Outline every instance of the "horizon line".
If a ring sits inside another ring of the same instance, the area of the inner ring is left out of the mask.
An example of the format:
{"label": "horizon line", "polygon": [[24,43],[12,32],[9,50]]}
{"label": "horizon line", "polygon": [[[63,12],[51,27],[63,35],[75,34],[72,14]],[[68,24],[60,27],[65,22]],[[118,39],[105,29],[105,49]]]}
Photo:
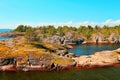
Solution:
{"label": "horizon line", "polygon": [[55,27],[62,26],[66,26],[70,27],[70,26],[78,28],[78,27],[83,26],[88,26],[89,25],[93,27],[97,25],[97,26],[101,27],[105,25],[108,26],[116,26],[120,25],[120,19],[116,20],[109,19],[103,22],[96,22],[92,21],[94,22],[90,21],[86,21],[76,22],[71,21],[65,22],[45,22],[35,23],[37,22],[31,23],[25,23],[11,24],[6,24],[0,25],[0,29],[14,29],[19,25],[28,25],[33,27],[46,26],[51,25]]}

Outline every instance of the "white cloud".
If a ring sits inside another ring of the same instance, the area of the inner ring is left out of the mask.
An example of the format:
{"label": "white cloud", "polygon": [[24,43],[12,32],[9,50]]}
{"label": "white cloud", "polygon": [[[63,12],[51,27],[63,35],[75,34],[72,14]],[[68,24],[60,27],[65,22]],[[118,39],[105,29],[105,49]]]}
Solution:
{"label": "white cloud", "polygon": [[[101,26],[106,25],[112,26],[115,25],[119,25],[120,24],[120,20],[115,20],[109,19],[103,22],[92,22],[88,21],[78,22],[71,22],[73,21],[65,22],[51,23],[47,23],[41,22],[43,23],[39,22],[41,23],[21,23],[21,24],[26,25],[30,25],[36,27],[36,26],[40,26],[53,25],[56,27],[59,26],[65,26],[63,25],[72,26],[79,27],[81,25],[85,26],[89,25],[93,26],[97,25]],[[18,24],[6,24],[4,25],[0,25],[0,28],[8,28],[12,29],[16,28],[17,25],[20,25]]]}
{"label": "white cloud", "polygon": [[72,26],[79,27],[81,25],[86,26],[90,25],[93,26],[97,25],[101,26],[106,25],[112,26],[115,25],[119,25],[120,24],[120,20],[115,20],[109,19],[103,22],[92,22],[88,21],[78,22],[71,22],[73,21],[66,22],[52,23],[38,23],[34,24],[34,26],[38,26],[39,25],[43,26],[44,25],[48,25],[61,26],[67,25],[68,26]]}
{"label": "white cloud", "polygon": [[1,26],[0,24],[0,29],[14,29],[16,25],[12,24],[2,24]]}
{"label": "white cloud", "polygon": [[115,20],[115,21],[111,19],[109,19],[102,23],[104,25],[112,25],[110,26],[115,25],[119,25],[120,24],[120,20]]}

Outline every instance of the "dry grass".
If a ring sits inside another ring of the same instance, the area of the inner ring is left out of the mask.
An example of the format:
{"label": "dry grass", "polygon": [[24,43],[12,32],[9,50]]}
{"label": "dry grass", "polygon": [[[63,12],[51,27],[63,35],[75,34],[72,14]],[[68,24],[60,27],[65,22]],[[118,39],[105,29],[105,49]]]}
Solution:
{"label": "dry grass", "polygon": [[117,52],[113,51],[112,53],[112,57],[118,58],[116,57],[120,56]]}
{"label": "dry grass", "polygon": [[61,57],[57,57],[59,58],[56,58],[54,62],[55,64],[64,65],[71,65],[73,62],[73,60],[69,58]]}
{"label": "dry grass", "polygon": [[[28,55],[31,54],[32,54],[33,58],[35,59],[39,59],[44,61],[48,61],[48,64],[55,63],[55,64],[64,65],[69,65],[73,63],[73,60],[69,58],[64,57],[60,57],[56,54],[54,53],[56,52],[51,52],[51,50],[56,50],[63,49],[64,51],[64,47],[61,45],[57,44],[45,43],[34,43],[35,45],[31,44],[26,44],[21,37],[17,38],[16,38],[10,41],[12,41],[12,45],[13,43],[14,45],[13,49],[12,47],[8,47],[8,45],[0,44],[0,57],[7,58],[17,57],[21,57],[25,59],[24,60],[19,62],[18,60],[19,65],[20,64],[23,64],[27,62],[28,58]],[[37,44],[39,45],[37,46],[35,46]]]}

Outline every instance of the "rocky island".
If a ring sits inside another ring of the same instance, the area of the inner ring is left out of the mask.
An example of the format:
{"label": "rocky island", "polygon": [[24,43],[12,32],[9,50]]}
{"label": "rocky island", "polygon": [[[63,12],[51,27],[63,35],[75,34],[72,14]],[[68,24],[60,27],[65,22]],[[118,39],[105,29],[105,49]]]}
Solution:
{"label": "rocky island", "polygon": [[[61,27],[57,28],[58,32],[56,32],[56,29],[52,26],[45,27],[33,28],[29,26],[19,25],[14,31],[6,33],[1,33],[0,36],[7,37],[12,37],[11,39],[7,40],[1,40],[0,43],[0,71],[46,71],[61,70],[77,68],[81,69],[98,68],[102,67],[119,66],[120,64],[120,49],[115,50],[111,51],[107,51],[97,52],[91,55],[76,55],[73,53],[68,53],[67,49],[73,48],[72,44],[73,45],[77,44],[98,43],[119,43],[120,41],[119,35],[117,36],[114,35],[117,33],[111,33],[110,36],[107,37],[101,34],[100,32],[95,34],[92,33],[90,36],[84,36],[75,32],[76,28],[72,27],[73,28],[68,29],[68,27],[63,27],[64,29]],[[88,26],[88,30],[90,31],[95,30],[93,29],[99,30],[97,27],[95,28]],[[65,30],[65,32],[64,33],[61,31]],[[112,30],[111,28],[110,31]]]}

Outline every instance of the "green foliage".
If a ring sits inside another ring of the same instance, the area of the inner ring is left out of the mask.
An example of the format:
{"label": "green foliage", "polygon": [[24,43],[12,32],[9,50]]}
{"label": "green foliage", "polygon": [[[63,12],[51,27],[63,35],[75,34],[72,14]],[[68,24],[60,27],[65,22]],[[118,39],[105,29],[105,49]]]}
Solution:
{"label": "green foliage", "polygon": [[16,29],[12,31],[17,32],[26,32],[27,29],[31,28],[31,26],[22,25],[18,25]]}
{"label": "green foliage", "polygon": [[33,28],[29,26],[19,25],[14,31],[22,32],[26,32],[25,35],[25,37],[31,41],[39,41],[43,39],[44,38],[51,37],[56,34],[57,34],[62,37],[63,36],[67,36],[65,35],[69,36],[71,34],[73,40],[78,39],[80,35],[84,36],[86,39],[90,39],[93,34],[100,34],[105,38],[109,38],[112,33],[113,35],[113,33],[118,36],[120,35],[120,25],[116,26],[108,26],[104,25],[103,27],[100,27],[96,25],[95,27],[89,26],[91,25],[85,26],[81,26],[77,28],[75,27],[69,26],[71,27],[67,26],[59,26],[56,28],[52,25],[44,26],[40,26],[36,28]]}
{"label": "green foliage", "polygon": [[78,33],[83,33],[86,27],[84,26],[80,26],[77,30]]}
{"label": "green foliage", "polygon": [[50,37],[54,35],[55,33],[56,35],[56,28],[54,26],[50,25],[48,26],[41,26],[39,27],[40,33],[41,33],[43,37]]}
{"label": "green foliage", "polygon": [[56,32],[56,30],[54,26],[49,25],[48,27],[47,25],[47,32],[49,36],[53,36]]}
{"label": "green foliage", "polygon": [[65,36],[63,35],[65,34],[62,27],[60,25],[57,29],[57,33],[61,36]]}
{"label": "green foliage", "polygon": [[36,33],[34,28],[31,28],[27,29],[27,30],[25,34],[25,37],[27,41],[27,43],[31,43],[33,41],[38,41],[39,39],[38,34]]}
{"label": "green foliage", "polygon": [[88,27],[84,26],[80,26],[77,31],[77,32],[81,34],[88,39],[90,38],[90,37],[94,32],[94,31],[93,27],[89,26]]}

